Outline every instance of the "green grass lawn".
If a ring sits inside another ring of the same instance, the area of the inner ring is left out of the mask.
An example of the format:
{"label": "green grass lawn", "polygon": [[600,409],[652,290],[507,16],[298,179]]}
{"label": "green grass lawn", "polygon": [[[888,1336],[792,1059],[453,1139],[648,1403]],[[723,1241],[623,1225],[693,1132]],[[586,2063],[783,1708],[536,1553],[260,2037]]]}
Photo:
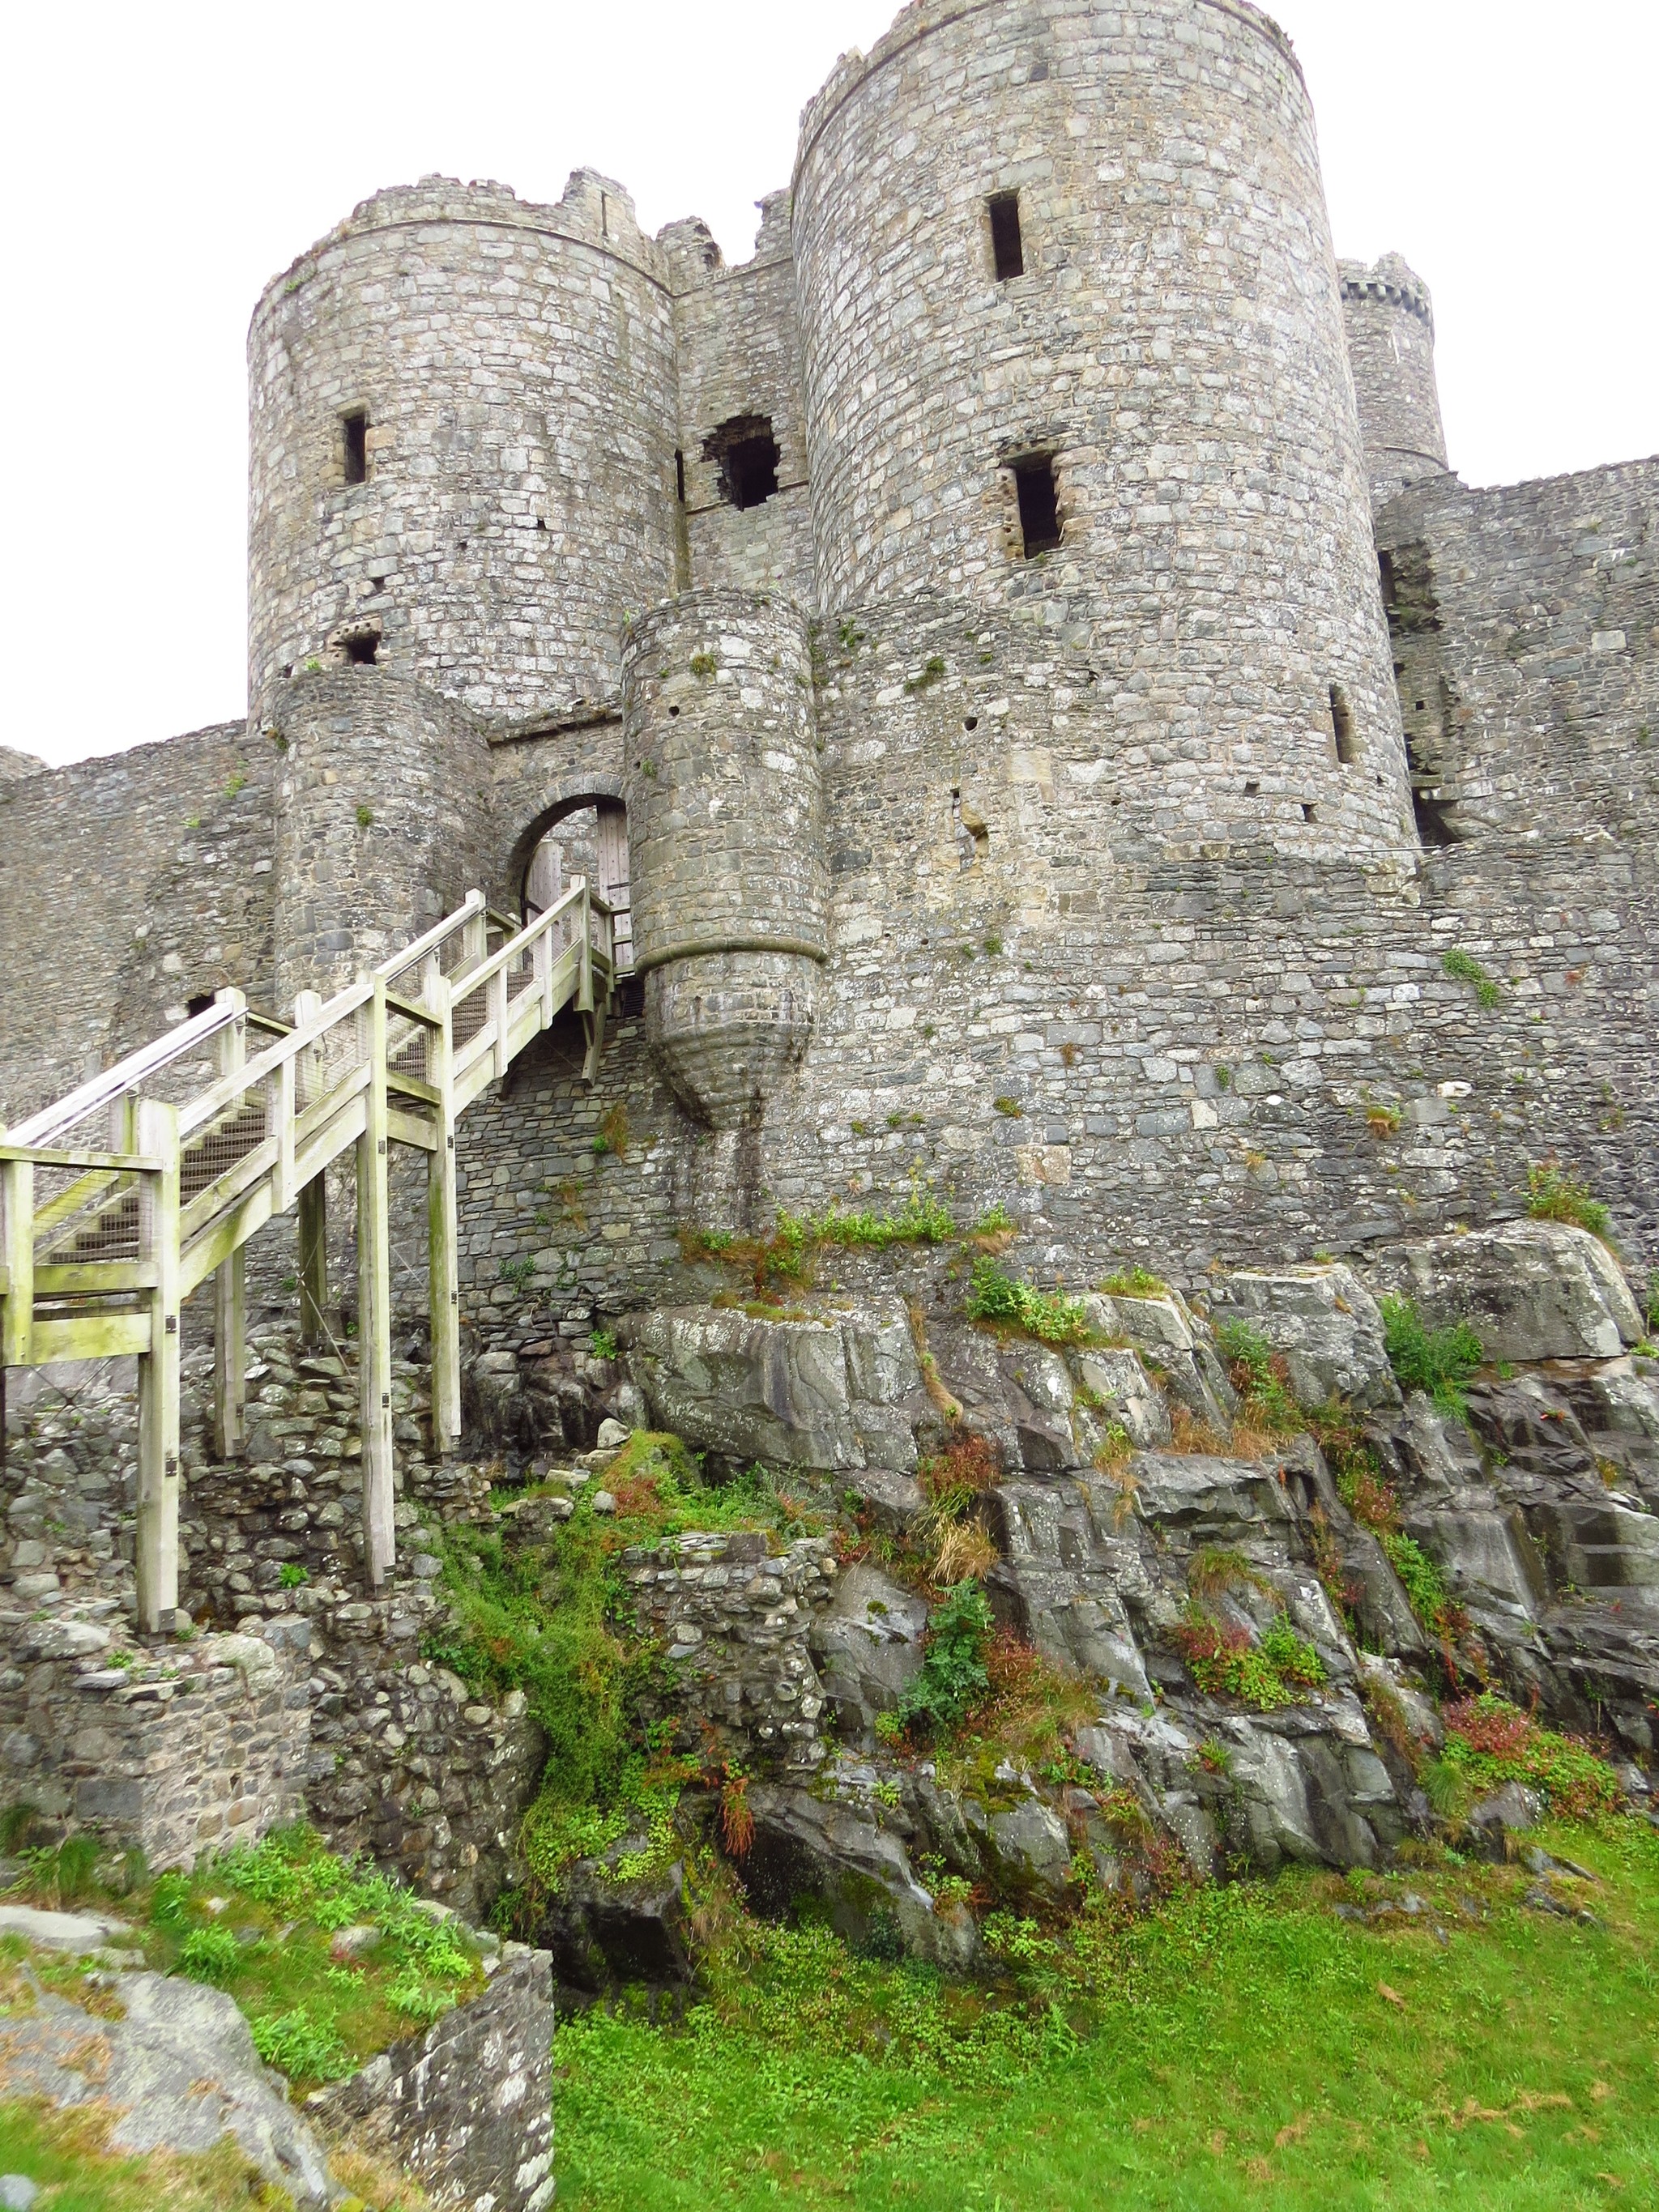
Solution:
{"label": "green grass lawn", "polygon": [[[1601,1922],[1593,1928],[1525,1907],[1528,1874],[1451,1863],[1371,1878],[1307,1875],[1196,1893],[1131,1929],[1085,1923],[1059,1946],[1024,1924],[1005,1938],[1022,1968],[1019,2004],[943,1984],[921,1970],[856,1960],[821,1929],[763,1936],[678,2030],[657,2030],[639,2016],[593,2014],[563,2026],[556,2039],[559,2203],[573,2212],[840,2203],[938,2212],[1104,2212],[1452,2206],[1518,2212],[1659,2204],[1659,1835],[1633,1820],[1549,1830],[1542,1840],[1602,1877],[1577,1897]],[[1432,1910],[1402,1925],[1352,1924],[1333,1909],[1415,1892]]]}

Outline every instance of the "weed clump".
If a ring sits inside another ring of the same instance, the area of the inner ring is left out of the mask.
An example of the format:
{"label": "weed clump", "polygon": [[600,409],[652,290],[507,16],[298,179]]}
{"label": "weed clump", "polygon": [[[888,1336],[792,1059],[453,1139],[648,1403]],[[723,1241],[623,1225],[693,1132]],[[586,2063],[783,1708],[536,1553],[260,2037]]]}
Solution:
{"label": "weed clump", "polygon": [[1408,1298],[1387,1295],[1380,1301],[1386,1352],[1397,1380],[1407,1391],[1425,1390],[1439,1411],[1460,1418],[1466,1411],[1465,1386],[1485,1359],[1485,1349],[1478,1334],[1466,1321],[1451,1323],[1431,1332]]}
{"label": "weed clump", "polygon": [[1137,1265],[1115,1273],[1097,1286],[1105,1295],[1133,1298],[1161,1297],[1167,1295],[1167,1286],[1161,1279],[1142,1267]]}
{"label": "weed clump", "polygon": [[964,1580],[949,1589],[931,1619],[922,1668],[906,1689],[892,1714],[882,1716],[878,1730],[891,1738],[917,1728],[934,1735],[956,1728],[991,1689],[991,1680],[985,1657],[994,1626],[988,1603],[977,1583]]}
{"label": "weed clump", "polygon": [[1052,1345],[1085,1341],[1090,1333],[1084,1303],[1059,1292],[1042,1293],[1003,1272],[989,1255],[982,1255],[974,1265],[966,1309],[968,1318],[1003,1323]]}
{"label": "weed clump", "polygon": [[1488,1692],[1448,1706],[1443,1716],[1447,1734],[1444,1751],[1428,1779],[1437,1810],[1450,1810],[1513,1781],[1538,1790],[1559,1816],[1583,1819],[1613,1811],[1623,1797],[1613,1768],[1585,1745],[1544,1727],[1498,1693]]}
{"label": "weed clump", "polygon": [[1528,1216],[1533,1218],[1555,1221],[1581,1227],[1601,1240],[1607,1243],[1612,1215],[1607,1205],[1595,1198],[1583,1181],[1552,1163],[1531,1164],[1528,1173]]}
{"label": "weed clump", "polygon": [[1218,1348],[1229,1364],[1230,1379],[1243,1401],[1243,1418],[1247,1425],[1274,1437],[1295,1434],[1306,1425],[1290,1386],[1287,1363],[1243,1319],[1223,1322],[1214,1332]]}
{"label": "weed clump", "polygon": [[1297,1636],[1285,1613],[1280,1612],[1257,1643],[1241,1623],[1221,1620],[1194,1596],[1173,1634],[1197,1687],[1205,1693],[1229,1698],[1263,1711],[1279,1710],[1297,1702],[1304,1692],[1325,1682],[1325,1668],[1314,1647]]}
{"label": "weed clump", "polygon": [[1442,963],[1444,972],[1452,978],[1468,981],[1474,986],[1478,1001],[1483,1007],[1492,1008],[1501,1003],[1501,987],[1482,965],[1462,948],[1454,948],[1445,953]]}

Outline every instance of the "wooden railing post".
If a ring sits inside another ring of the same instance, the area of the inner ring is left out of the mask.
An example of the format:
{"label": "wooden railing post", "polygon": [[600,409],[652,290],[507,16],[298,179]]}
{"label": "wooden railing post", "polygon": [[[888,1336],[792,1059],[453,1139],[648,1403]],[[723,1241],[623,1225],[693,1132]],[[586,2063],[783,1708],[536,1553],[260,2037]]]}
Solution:
{"label": "wooden railing post", "polygon": [[[240,1455],[245,1448],[246,1353],[246,1251],[240,1245],[216,1270],[215,1310],[216,1442],[221,1459]],[[246,1019],[239,1019],[220,1031],[217,1039],[217,1073],[223,1079],[246,1064]],[[246,999],[240,990],[222,989],[216,994],[220,1004],[234,1003],[239,1015],[246,1016]]]}
{"label": "wooden railing post", "polygon": [[[325,1315],[329,1301],[325,1174],[319,1171],[297,1194],[297,1243],[301,1341],[310,1347],[325,1342]],[[323,1001],[319,993],[301,990],[295,1000],[295,1027],[304,1028],[321,1013]],[[283,1105],[291,1102],[299,1111],[299,1099],[293,1090],[283,1094]],[[297,1089],[297,1065],[294,1081]]]}
{"label": "wooden railing post", "polygon": [[140,1175],[139,1253],[155,1267],[155,1285],[147,1293],[150,1322],[149,1350],[140,1355],[136,1560],[138,1625],[142,1632],[153,1634],[172,1625],[178,1601],[178,1540],[179,1420],[179,1161],[177,1108],[165,1101],[141,1099],[137,1117],[140,1151],[162,1163],[160,1170]]}
{"label": "wooden railing post", "polygon": [[0,1262],[4,1265],[7,1289],[3,1302],[0,1304],[0,1368],[31,1364],[33,1297],[33,1167],[28,1161],[0,1162]]}
{"label": "wooden railing post", "polygon": [[429,975],[424,994],[425,1003],[441,1020],[441,1029],[428,1030],[428,1081],[439,1094],[434,1119],[437,1143],[428,1159],[429,1305],[431,1342],[431,1422],[433,1450],[438,1455],[453,1449],[462,1428],[459,1342],[458,1228],[451,989],[447,977]]}
{"label": "wooden railing post", "polygon": [[358,1314],[362,1465],[362,1513],[366,1567],[370,1587],[378,1589],[384,1583],[394,1557],[392,1422],[391,1407],[391,1305],[386,985],[383,977],[374,978],[373,995],[360,1013],[365,1060],[369,1070],[364,1133],[357,1142],[356,1180],[359,1292]]}
{"label": "wooden railing post", "polygon": [[555,1012],[553,1000],[553,926],[548,926],[535,939],[532,945],[532,971],[541,998],[541,1027],[544,1030],[550,1026]]}

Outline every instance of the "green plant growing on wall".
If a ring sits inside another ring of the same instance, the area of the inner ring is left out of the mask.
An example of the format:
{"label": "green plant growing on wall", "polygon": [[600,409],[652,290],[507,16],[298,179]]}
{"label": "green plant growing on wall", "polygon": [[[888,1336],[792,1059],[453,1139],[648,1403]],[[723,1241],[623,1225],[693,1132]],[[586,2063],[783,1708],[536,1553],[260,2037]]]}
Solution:
{"label": "green plant growing on wall", "polygon": [[1007,1094],[993,1098],[994,1111],[1008,1118],[1023,1118],[1024,1111],[1023,1103],[1017,1097]]}
{"label": "green plant growing on wall", "polygon": [[717,672],[718,664],[715,655],[709,652],[700,652],[691,657],[690,665],[691,673],[699,679],[712,678]]}
{"label": "green plant growing on wall", "polygon": [[934,654],[927,659],[917,675],[905,679],[903,688],[909,694],[921,693],[946,675],[946,663],[942,657]]}
{"label": "green plant growing on wall", "polygon": [[1143,1267],[1136,1265],[1116,1272],[1100,1283],[1098,1289],[1105,1295],[1140,1299],[1168,1296],[1167,1285]]}
{"label": "green plant growing on wall", "polygon": [[527,1291],[534,1279],[536,1269],[535,1261],[527,1255],[503,1258],[499,1266],[499,1278],[521,1292]]}
{"label": "green plant growing on wall", "polygon": [[366,805],[360,805],[356,810],[356,820],[359,827],[364,829],[372,825],[374,818],[371,809]]}
{"label": "green plant growing on wall", "polygon": [[596,1359],[608,1361],[617,1358],[618,1349],[617,1339],[613,1332],[597,1328],[591,1331],[589,1338],[589,1352]]}
{"label": "green plant growing on wall", "polygon": [[1444,972],[1452,978],[1468,981],[1474,986],[1478,1000],[1483,1007],[1493,1008],[1501,1002],[1501,987],[1482,965],[1462,948],[1453,948],[1444,954],[1442,963]]}
{"label": "green plant growing on wall", "polygon": [[969,1319],[1003,1324],[1054,1345],[1085,1341],[1091,1334],[1083,1302],[1057,1291],[1043,1293],[1004,1273],[988,1255],[981,1256],[974,1265],[965,1310]]}
{"label": "green plant growing on wall", "polygon": [[1611,1212],[1607,1205],[1594,1197],[1585,1182],[1553,1161],[1530,1165],[1528,1171],[1528,1212],[1530,1218],[1555,1221],[1581,1227],[1605,1243],[1610,1242]]}

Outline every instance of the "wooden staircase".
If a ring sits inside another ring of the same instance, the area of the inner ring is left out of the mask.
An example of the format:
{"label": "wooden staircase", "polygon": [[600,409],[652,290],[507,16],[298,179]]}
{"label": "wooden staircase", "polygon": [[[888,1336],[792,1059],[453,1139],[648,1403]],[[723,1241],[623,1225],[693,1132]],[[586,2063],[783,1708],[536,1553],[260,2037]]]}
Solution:
{"label": "wooden staircase", "polygon": [[388,1147],[395,1141],[427,1155],[434,1449],[448,1449],[460,1433],[459,1300],[456,1252],[454,1122],[564,1007],[574,1006],[587,1026],[586,1079],[596,1073],[617,959],[613,908],[579,879],[526,926],[491,912],[477,891],[441,924],[328,1000],[301,993],[290,1024],[252,1011],[237,991],[8,1133],[0,1128],[0,1386],[6,1367],[131,1353],[139,1358],[140,1438],[137,1561],[140,1626],[151,1632],[169,1623],[177,1606],[179,1307],[193,1290],[214,1277],[216,1428],[221,1454],[233,1457],[244,1446],[245,1246],[274,1215],[298,1212],[302,1327],[318,1335],[327,1297],[325,1170],[350,1150],[356,1158],[365,1550],[371,1586],[380,1585],[393,1559]]}

